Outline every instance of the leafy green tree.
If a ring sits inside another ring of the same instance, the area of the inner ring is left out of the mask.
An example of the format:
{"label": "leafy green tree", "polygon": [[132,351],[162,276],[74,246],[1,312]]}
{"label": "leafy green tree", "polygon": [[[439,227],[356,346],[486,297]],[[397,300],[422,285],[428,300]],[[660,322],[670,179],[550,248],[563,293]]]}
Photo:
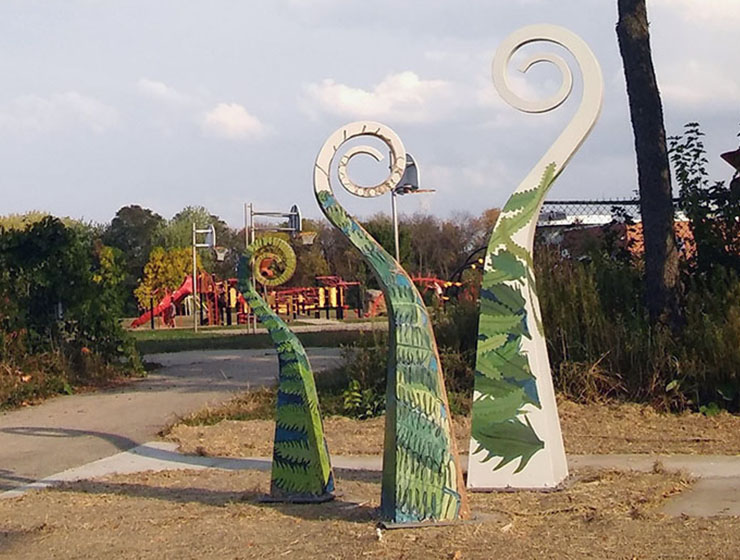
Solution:
{"label": "leafy green tree", "polygon": [[213,215],[204,206],[187,206],[168,220],[161,230],[157,239],[157,244],[167,249],[190,247],[192,243],[192,228],[193,224],[199,229],[203,229],[212,224],[216,227],[217,237],[220,229],[226,225],[219,218]]}
{"label": "leafy green tree", "polygon": [[[157,301],[178,288],[189,274],[192,274],[192,253],[190,248],[165,249],[161,247],[155,247],[151,252],[149,260],[145,266],[143,276],[134,293],[140,308],[149,308],[150,298],[154,298]],[[199,254],[196,258],[196,266],[200,271],[201,265]]]}
{"label": "leafy green tree", "polygon": [[351,246],[340,230],[322,222],[316,225],[319,233],[315,241],[329,266],[329,274],[339,276],[348,281],[358,281],[365,284],[370,278],[370,274],[362,257],[356,249]]}
{"label": "leafy green tree", "polygon": [[[394,238],[393,223],[390,217],[383,214],[379,213],[361,222],[363,227],[378,241],[389,254],[395,255],[395,245]],[[399,222],[399,254],[401,262],[404,265],[410,261],[412,255],[411,240],[409,232],[404,223]]]}
{"label": "leafy green tree", "polygon": [[157,240],[159,245],[167,249],[183,248],[192,246],[192,228],[194,223],[197,229],[204,229],[213,224],[216,234],[216,245],[227,248],[228,252],[223,262],[217,262],[214,254],[204,250],[199,250],[199,257],[202,261],[204,268],[223,279],[235,277],[236,264],[244,248],[244,237],[235,230],[231,228],[218,216],[210,213],[208,209],[202,206],[188,206],[176,214],[162,229]]}
{"label": "leafy green tree", "polygon": [[165,223],[164,218],[150,210],[137,205],[131,205],[120,208],[101,238],[106,245],[119,249],[123,257],[125,274],[121,289],[126,293],[125,310],[126,314],[134,314],[136,310],[136,304],[133,294],[156,239]]}
{"label": "leafy green tree", "polygon": [[311,286],[315,285],[315,276],[331,275],[332,271],[327,261],[320,242],[321,228],[319,223],[312,220],[307,219],[303,221],[303,232],[316,232],[316,237],[311,245],[303,245],[300,239],[292,239],[290,240],[296,254],[297,260],[297,267],[295,273],[287,285],[298,286]]}
{"label": "leafy green tree", "polygon": [[46,351],[57,346],[77,353],[84,347],[110,361],[127,353],[126,337],[118,322],[120,310],[120,293],[118,289],[122,275],[115,251],[108,251],[83,230],[67,227],[57,218],[47,217],[21,230],[0,231],[0,268],[3,272],[0,284],[0,296],[6,304],[0,323],[0,327],[4,333],[25,333],[30,352]]}
{"label": "leafy green tree", "polygon": [[29,225],[36,223],[49,216],[49,212],[37,211],[31,211],[21,214],[10,214],[0,217],[0,227],[2,227],[6,230],[24,230]]}
{"label": "leafy green tree", "polygon": [[740,273],[740,184],[726,185],[724,181],[710,182],[706,166],[708,161],[702,138],[704,134],[697,122],[685,124],[683,133],[669,138],[670,156],[677,182],[680,188],[680,205],[689,220],[697,250],[694,260],[695,267],[702,272],[708,272],[717,267],[729,267]]}
{"label": "leafy green tree", "polygon": [[95,264],[92,270],[93,274],[92,279],[96,284],[105,288],[108,300],[106,305],[116,317],[122,316],[127,295],[125,291],[126,270],[124,266],[123,253],[117,248],[106,246],[97,238],[93,243],[93,249],[95,257]]}

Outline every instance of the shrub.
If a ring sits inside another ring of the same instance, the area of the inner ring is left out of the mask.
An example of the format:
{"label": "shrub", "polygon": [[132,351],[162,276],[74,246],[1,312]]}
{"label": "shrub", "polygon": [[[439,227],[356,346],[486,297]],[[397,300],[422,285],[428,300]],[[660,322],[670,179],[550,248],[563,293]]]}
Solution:
{"label": "shrub", "polygon": [[119,286],[122,275],[116,261],[116,252],[96,243],[90,229],[82,226],[68,227],[55,218],[47,217],[20,230],[0,231],[0,298],[4,304],[0,307],[0,388],[0,406],[10,405],[57,392],[70,392],[72,385],[99,382],[124,372],[140,371],[141,366],[132,341],[128,338],[118,322],[121,300]]}
{"label": "shrub", "polygon": [[335,379],[342,379],[345,384],[341,394],[342,408],[340,412],[348,416],[362,419],[381,415],[385,410],[385,397],[386,389],[388,341],[387,334],[374,331],[372,337],[363,338],[351,345],[342,347],[341,354],[344,363],[339,372],[335,372]]}
{"label": "shrub", "polygon": [[611,396],[650,403],[665,409],[696,408],[718,400],[723,407],[737,411],[740,362],[740,281],[732,270],[717,268],[710,275],[683,272],[683,305],[685,324],[678,334],[649,323],[643,299],[640,263],[610,261],[602,256],[582,261],[561,257],[557,251],[541,246],[536,253],[537,278],[550,359],[556,387],[568,397],[580,401],[595,401]]}
{"label": "shrub", "polygon": [[[384,413],[387,378],[387,364],[388,342],[387,334],[375,332],[373,336],[361,339],[357,342],[342,349],[343,365],[326,380],[316,379],[322,394],[322,409],[358,418],[369,418]],[[465,414],[469,412],[472,396],[477,325],[477,305],[468,301],[458,304],[451,304],[445,309],[435,309],[431,314],[438,344],[440,357],[452,414]],[[325,401],[332,402],[332,395],[341,395],[341,409],[325,405]]]}

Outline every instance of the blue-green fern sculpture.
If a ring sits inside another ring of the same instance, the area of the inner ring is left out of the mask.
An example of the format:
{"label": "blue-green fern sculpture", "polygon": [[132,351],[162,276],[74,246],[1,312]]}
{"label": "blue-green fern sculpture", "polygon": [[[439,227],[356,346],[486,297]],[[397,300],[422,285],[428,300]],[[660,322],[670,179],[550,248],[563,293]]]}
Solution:
{"label": "blue-green fern sculpture", "polygon": [[[325,501],[333,498],[334,482],[328,449],[325,441],[314,377],[305,350],[297,337],[261,297],[252,282],[253,276],[264,285],[277,285],[288,280],[295,269],[295,254],[287,242],[277,237],[267,236],[257,239],[247,250],[240,260],[238,270],[238,285],[245,299],[262,324],[267,328],[278,355],[279,367],[275,436],[273,454],[270,498],[278,501],[295,502],[308,502]],[[261,264],[280,265],[281,269],[271,274],[268,266]]]}
{"label": "blue-green fern sculpture", "polygon": [[438,522],[462,519],[468,515],[467,500],[453,434],[449,407],[436,343],[429,316],[421,296],[406,272],[340,205],[332,193],[329,176],[332,162],[341,144],[352,138],[368,135],[378,138],[389,147],[392,158],[390,177],[376,187],[359,187],[349,180],[347,170],[349,159],[360,152],[377,158],[381,155],[372,147],[353,147],[339,160],[338,175],[343,186],[358,196],[377,196],[399,184],[405,165],[405,150],[393,131],[379,123],[351,123],[335,132],[327,141],[318,156],[314,172],[314,188],[319,206],[332,224],[339,229],[360,252],[373,271],[384,293],[389,312],[389,355],[387,376],[386,425],[381,500],[381,514],[385,520],[395,523]]}

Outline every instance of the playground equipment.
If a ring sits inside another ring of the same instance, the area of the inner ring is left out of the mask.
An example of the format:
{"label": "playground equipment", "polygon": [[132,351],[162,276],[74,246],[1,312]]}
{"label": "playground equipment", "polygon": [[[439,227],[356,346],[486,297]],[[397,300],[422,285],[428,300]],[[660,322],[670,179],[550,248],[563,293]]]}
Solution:
{"label": "playground equipment", "polygon": [[[339,320],[345,319],[350,311],[358,318],[363,317],[362,285],[358,282],[346,281],[337,276],[319,276],[315,278],[320,285],[307,287],[287,287],[277,286],[264,290],[264,299],[275,312],[285,317],[288,321],[302,317],[319,318],[323,313],[328,319],[333,314]],[[217,281],[208,273],[201,271],[198,275],[198,298],[195,304],[199,325],[213,326],[239,324],[248,324],[253,315],[247,302],[237,286],[238,281],[235,277],[222,281]],[[165,318],[173,302],[179,314],[185,297],[193,295],[191,275],[188,275],[182,285],[174,292],[165,296],[131,324],[133,329],[152,321],[153,316]],[[270,257],[265,257],[261,262],[264,276],[272,274],[269,268],[272,264]]]}
{"label": "playground equipment", "polygon": [[367,146],[352,146],[339,158],[337,174],[341,185],[352,194],[363,197],[375,197],[391,191],[399,185],[406,168],[406,152],[400,138],[387,126],[372,122],[355,122],[342,127],[329,137],[318,154],[314,169],[314,189],[319,206],[332,224],[339,229],[361,253],[377,277],[389,308],[389,347],[386,428],[381,497],[381,514],[389,524],[401,524],[458,520],[469,515],[463,480],[451,427],[449,407],[435,339],[428,313],[420,294],[405,271],[360,224],[341,207],[334,196],[331,184],[332,165],[343,143],[363,136],[371,136],[383,142],[390,151],[390,173],[386,180],[372,187],[362,187],[352,182],[348,175],[348,162],[357,154],[367,154],[379,161],[383,157],[377,149]]}
{"label": "playground equipment", "polygon": [[[428,293],[432,293],[437,300],[443,304],[451,298],[448,294],[448,290],[453,287],[458,288],[462,286],[461,282],[446,281],[438,277],[416,276],[411,279],[419,290],[424,299]],[[384,295],[382,291],[377,294],[369,301],[368,310],[364,317],[372,318],[376,317],[387,312]]]}
{"label": "playground equipment", "polygon": [[[216,325],[225,324],[230,325],[234,319],[240,324],[246,323],[249,312],[249,308],[243,296],[236,288],[237,280],[233,278],[222,282],[215,281],[211,275],[201,271],[198,276],[198,299],[194,301],[194,307],[193,311],[199,318],[199,325]],[[192,276],[188,275],[179,288],[170,294],[166,294],[159,302],[131,323],[131,327],[136,328],[159,316],[165,317],[174,303],[175,308],[180,308],[185,298],[194,294]]]}
{"label": "playground equipment", "polygon": [[132,322],[131,327],[136,328],[150,321],[155,317],[164,315],[170,309],[173,304],[176,306],[187,296],[193,294],[193,284],[191,276],[187,276],[179,288],[170,294],[166,294],[159,302],[156,306],[152,306],[152,308],[144,313],[138,318]]}
{"label": "playground equipment", "polygon": [[340,276],[317,276],[316,280],[321,286],[280,288],[267,296],[272,298],[272,306],[279,314],[294,318],[302,315],[306,316],[313,315],[318,318],[323,311],[327,319],[330,315],[333,310],[337,319],[344,319],[346,312],[353,308],[357,317],[362,317],[362,296],[360,283],[344,281]]}
{"label": "playground equipment", "polygon": [[[314,379],[306,353],[300,341],[260,296],[253,280],[264,282],[274,286],[287,281],[295,269],[295,254],[287,242],[277,237],[265,236],[248,246],[244,255],[239,261],[238,286],[256,315],[268,331],[278,354],[279,368],[275,434],[273,451],[270,501],[292,502],[296,503],[321,502],[333,499],[334,482],[327,445],[325,441]],[[270,269],[265,267],[266,260],[270,260]]]}
{"label": "playground equipment", "polygon": [[600,113],[603,91],[602,75],[596,58],[582,39],[564,28],[548,25],[535,25],[518,30],[508,37],[496,52],[493,63],[493,82],[503,99],[519,110],[534,113],[548,112],[560,106],[572,92],[572,73],[564,59],[553,53],[540,54],[528,59],[522,67],[525,71],[537,62],[551,62],[562,72],[562,84],[559,92],[551,98],[541,101],[524,100],[512,91],[508,82],[508,65],[513,55],[523,46],[536,41],[542,41],[562,46],[573,55],[582,73],[583,91],[581,103],[573,118],[561,135],[509,198],[494,227],[486,252],[481,289],[480,310],[471,437],[467,485],[472,489],[513,488],[553,488],[563,481],[568,473],[535,283],[532,253],[535,231],[542,203],[553,182],[590,132]]}

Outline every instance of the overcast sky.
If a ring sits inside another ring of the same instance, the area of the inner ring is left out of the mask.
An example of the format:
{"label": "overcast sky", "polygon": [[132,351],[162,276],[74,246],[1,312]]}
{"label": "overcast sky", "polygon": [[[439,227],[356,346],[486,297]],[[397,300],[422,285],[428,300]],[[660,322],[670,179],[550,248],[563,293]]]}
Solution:
{"label": "overcast sky", "polygon": [[[617,0],[212,0],[205,2],[179,0],[1,0],[0,15],[0,214],[39,210],[106,223],[122,205],[141,204],[168,218],[186,205],[204,205],[237,228],[243,223],[243,202],[254,202],[258,210],[286,210],[297,202],[306,216],[320,216],[312,191],[312,167],[317,152],[332,130],[357,119],[376,119],[394,128],[420,165],[423,185],[438,193],[406,197],[399,202],[404,212],[428,211],[443,216],[501,205],[565,125],[574,110],[572,102],[549,115],[525,115],[499,102],[490,77],[491,59],[500,40],[519,27],[533,23],[553,23],[566,26],[587,40],[602,65],[605,84],[604,111],[591,136],[552,189],[550,199],[630,197],[637,184],[627,100],[615,32]],[[740,0],[648,0],[654,58],[662,93],[668,134],[678,133],[686,121],[699,120],[706,133],[713,179],[729,179],[732,170],[717,155],[738,145],[740,124]],[[556,73],[539,67],[529,74],[532,90],[544,96],[557,90]],[[370,202],[346,195],[341,199],[353,212],[365,216],[390,205],[387,197]]]}

